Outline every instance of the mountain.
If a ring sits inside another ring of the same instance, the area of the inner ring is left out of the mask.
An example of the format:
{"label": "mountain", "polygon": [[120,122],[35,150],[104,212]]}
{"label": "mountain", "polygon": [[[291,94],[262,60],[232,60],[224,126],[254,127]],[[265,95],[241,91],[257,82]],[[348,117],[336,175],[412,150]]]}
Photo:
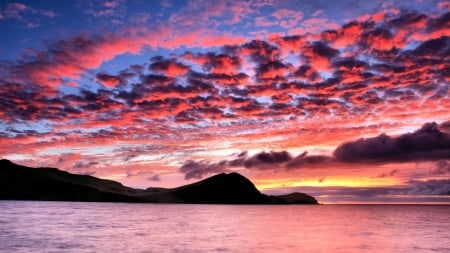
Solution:
{"label": "mountain", "polygon": [[18,165],[4,159],[0,161],[0,199],[31,200],[47,200],[70,201],[95,201],[118,202],[137,202],[141,200],[134,196],[138,191],[134,189],[126,187],[115,181],[101,179],[86,175],[79,175],[73,174],[53,168],[31,168]]}
{"label": "mountain", "polygon": [[159,188],[149,188],[145,190],[127,187],[115,181],[102,179],[87,175],[81,175],[73,174],[53,168],[32,168],[15,164],[4,159],[0,161],[0,199],[17,200],[39,200],[72,201],[115,202],[175,203],[222,204],[317,204],[316,198],[302,193],[295,193],[278,196],[270,196],[260,193],[250,180],[237,173],[219,174],[195,183],[171,189]]}
{"label": "mountain", "polygon": [[164,191],[157,194],[153,194],[146,196],[147,200],[154,202],[170,202],[193,203],[229,204],[258,204],[265,203],[267,196],[260,193],[248,179],[237,173],[230,173],[228,174],[222,173],[198,182],[180,187]]}

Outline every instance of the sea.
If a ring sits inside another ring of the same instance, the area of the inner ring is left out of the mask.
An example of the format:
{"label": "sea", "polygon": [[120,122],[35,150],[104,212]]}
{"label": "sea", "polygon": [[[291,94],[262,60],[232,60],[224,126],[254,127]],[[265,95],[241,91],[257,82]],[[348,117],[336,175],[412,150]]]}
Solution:
{"label": "sea", "polygon": [[0,252],[125,252],[286,252],[340,252],[344,253],[359,252],[450,252],[450,206],[428,205],[204,205],[182,204],[139,204],[117,203],[57,202],[31,201],[0,201]]}

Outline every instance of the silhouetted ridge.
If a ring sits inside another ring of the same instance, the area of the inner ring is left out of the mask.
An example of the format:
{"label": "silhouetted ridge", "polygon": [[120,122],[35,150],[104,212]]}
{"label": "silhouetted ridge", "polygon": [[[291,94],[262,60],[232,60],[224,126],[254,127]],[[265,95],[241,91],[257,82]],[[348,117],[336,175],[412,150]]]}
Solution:
{"label": "silhouetted ridge", "polygon": [[265,196],[259,192],[250,180],[237,173],[226,174],[222,173],[193,184],[188,185],[175,189],[175,195],[187,202],[192,203],[223,203],[246,204],[255,204],[265,202]]}
{"label": "silhouetted ridge", "polygon": [[114,202],[139,202],[162,203],[190,203],[213,204],[318,204],[314,198],[305,194],[298,193],[297,198],[290,198],[265,195],[259,192],[250,180],[237,173],[219,174],[195,183],[172,189],[156,188],[149,188],[145,190],[129,188],[115,181],[102,179],[87,175],[79,175],[73,174],[53,168],[33,168],[17,165],[3,158],[0,162],[0,199],[29,200],[79,201]]}
{"label": "silhouetted ridge", "polygon": [[313,197],[304,193],[303,193],[296,192],[288,194],[275,196],[278,198],[286,202],[286,204],[303,204],[308,203],[313,204],[317,204],[317,200]]}
{"label": "silhouetted ridge", "polygon": [[132,195],[135,190],[124,186],[117,182],[98,178],[86,175],[79,175],[73,174],[53,168],[33,168],[17,165],[4,159],[0,161],[0,199],[33,200],[56,200],[67,201],[126,202],[136,202],[141,200]]}

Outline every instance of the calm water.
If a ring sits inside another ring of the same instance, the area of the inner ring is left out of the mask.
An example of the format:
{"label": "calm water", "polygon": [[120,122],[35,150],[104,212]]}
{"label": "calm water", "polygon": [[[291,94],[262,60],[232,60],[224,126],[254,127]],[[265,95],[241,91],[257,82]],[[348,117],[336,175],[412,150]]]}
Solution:
{"label": "calm water", "polygon": [[450,252],[450,206],[403,206],[361,205],[287,206],[198,205],[132,204],[57,202],[0,201],[0,252],[346,252]]}

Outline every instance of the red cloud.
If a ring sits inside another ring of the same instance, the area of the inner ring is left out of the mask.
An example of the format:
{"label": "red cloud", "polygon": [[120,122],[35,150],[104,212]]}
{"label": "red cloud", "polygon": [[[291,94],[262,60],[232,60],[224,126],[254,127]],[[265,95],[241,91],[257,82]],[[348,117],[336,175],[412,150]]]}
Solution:
{"label": "red cloud", "polygon": [[[146,29],[130,28],[125,28],[117,33],[94,37],[84,36],[75,37],[69,40],[61,40],[49,45],[48,50],[37,51],[32,55],[24,59],[17,65],[10,67],[10,78],[25,80],[31,83],[44,86],[57,86],[62,84],[64,79],[68,78],[77,80],[87,69],[96,69],[104,62],[108,61],[119,55],[126,53],[137,54],[144,46],[174,48],[182,45],[188,47],[192,47],[196,46],[207,47],[223,46],[225,44],[239,44],[244,42],[246,39],[240,36],[218,35],[210,35],[197,31],[183,33],[179,32],[175,33],[171,33],[172,27],[160,26],[151,31]],[[187,69],[179,66],[171,66],[170,70],[175,75],[181,75],[186,73]],[[114,85],[110,82],[105,85]]]}
{"label": "red cloud", "polygon": [[336,39],[333,43],[333,46],[345,48],[351,45],[356,44],[364,30],[360,25],[359,23],[355,22],[348,24],[343,27],[342,30],[340,30]]}
{"label": "red cloud", "polygon": [[322,71],[331,71],[331,59],[339,55],[339,51],[329,46],[322,42],[314,42],[314,43],[304,48],[303,53],[306,59],[310,62],[311,66],[317,70]]}
{"label": "red cloud", "polygon": [[98,75],[97,73],[96,80],[98,81],[104,85],[108,87],[112,88],[119,84],[122,81],[117,76],[113,76],[105,73],[99,73]]}
{"label": "red cloud", "polygon": [[155,60],[150,66],[150,69],[164,74],[171,77],[180,76],[187,74],[190,69],[189,66],[183,65],[185,64],[180,63],[173,59],[168,60],[160,59]]}

